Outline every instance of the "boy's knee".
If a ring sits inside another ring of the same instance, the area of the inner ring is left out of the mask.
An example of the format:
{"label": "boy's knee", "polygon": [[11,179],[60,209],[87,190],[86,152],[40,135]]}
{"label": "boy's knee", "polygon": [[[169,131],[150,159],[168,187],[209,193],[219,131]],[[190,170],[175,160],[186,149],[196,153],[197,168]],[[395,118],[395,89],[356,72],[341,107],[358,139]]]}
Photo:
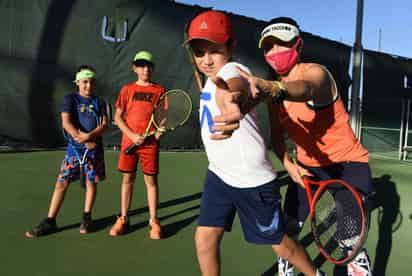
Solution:
{"label": "boy's knee", "polygon": [[125,175],[124,177],[123,175],[122,184],[125,185],[130,186],[134,184],[135,180],[135,176],[131,175]]}
{"label": "boy's knee", "polygon": [[210,240],[202,233],[198,231],[196,231],[194,236],[196,248],[199,250],[206,248],[210,242]]}
{"label": "boy's knee", "polygon": [[153,187],[151,188],[156,187],[157,187],[157,182],[155,177],[153,176],[149,176],[145,175],[144,180],[145,183],[148,188]]}
{"label": "boy's knee", "polygon": [[146,187],[149,188],[157,188],[157,184],[154,182],[147,181],[146,183]]}
{"label": "boy's knee", "polygon": [[69,183],[67,182],[62,183],[58,182],[57,182],[55,186],[55,190],[62,191],[68,190],[67,189],[69,185]]}
{"label": "boy's knee", "polygon": [[195,242],[196,248],[198,252],[208,252],[209,250],[217,248],[219,246],[220,238],[221,234],[219,232],[215,231],[203,231],[198,229],[195,233]]}

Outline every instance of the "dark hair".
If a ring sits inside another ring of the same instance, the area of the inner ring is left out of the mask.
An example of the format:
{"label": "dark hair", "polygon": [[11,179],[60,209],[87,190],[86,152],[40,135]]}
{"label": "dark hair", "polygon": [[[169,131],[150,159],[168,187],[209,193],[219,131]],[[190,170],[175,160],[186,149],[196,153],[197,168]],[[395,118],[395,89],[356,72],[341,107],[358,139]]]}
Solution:
{"label": "dark hair", "polygon": [[80,65],[77,70],[76,72],[79,72],[83,70],[88,70],[92,71],[96,73],[96,72],[95,68],[89,65]]}
{"label": "dark hair", "polygon": [[267,26],[272,24],[279,23],[286,23],[294,26],[298,28],[299,32],[300,30],[300,28],[297,22],[293,19],[289,17],[278,17],[270,20],[267,24]]}

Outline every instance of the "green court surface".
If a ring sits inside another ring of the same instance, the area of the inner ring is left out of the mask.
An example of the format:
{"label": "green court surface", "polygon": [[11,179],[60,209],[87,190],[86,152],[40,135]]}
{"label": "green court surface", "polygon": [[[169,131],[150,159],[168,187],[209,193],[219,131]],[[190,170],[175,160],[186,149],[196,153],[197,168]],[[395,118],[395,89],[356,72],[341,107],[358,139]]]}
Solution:
{"label": "green court surface", "polygon": [[[87,235],[80,235],[78,229],[82,211],[84,196],[78,182],[74,182],[68,192],[57,221],[61,231],[54,234],[36,239],[29,239],[24,236],[24,232],[35,225],[46,215],[58,168],[64,153],[61,151],[51,152],[0,153],[0,173],[2,177],[2,188],[0,204],[2,231],[0,257],[1,261],[0,274],[4,276],[37,275],[86,275],[90,276],[169,275],[189,276],[200,275],[195,255],[193,236],[197,221],[203,180],[207,164],[206,155],[202,152],[167,152],[161,153],[160,194],[160,217],[166,237],[159,241],[152,241],[148,239],[147,223],[146,192],[140,173],[135,186],[134,198],[130,214],[132,226],[131,232],[126,235],[115,238],[109,236],[108,232],[120,205],[120,173],[116,171],[117,152],[106,151],[107,180],[100,184],[93,216],[97,221],[96,231]],[[374,158],[371,162],[374,178],[377,188],[377,207],[373,213],[367,245],[375,270],[375,275],[407,275],[411,273],[410,264],[412,258],[412,163]],[[228,276],[235,275],[277,275],[274,256],[269,247],[248,244],[244,241],[238,220],[236,220],[233,231],[225,236],[222,245],[222,275]],[[306,226],[300,240],[318,264],[322,264],[322,268],[332,276],[332,266],[317,256],[318,252],[311,239]],[[280,169],[279,163],[275,162],[275,166]]]}

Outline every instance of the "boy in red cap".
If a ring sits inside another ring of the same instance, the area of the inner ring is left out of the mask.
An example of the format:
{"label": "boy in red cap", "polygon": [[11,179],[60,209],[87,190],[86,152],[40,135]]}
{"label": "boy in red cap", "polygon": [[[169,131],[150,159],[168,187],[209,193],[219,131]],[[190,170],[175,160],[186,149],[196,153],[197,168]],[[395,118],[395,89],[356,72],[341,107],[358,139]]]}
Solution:
{"label": "boy in red cap", "polygon": [[[236,44],[230,19],[225,13],[218,11],[207,11],[201,13],[191,21],[188,30],[187,38],[197,68],[208,78],[201,92],[200,101],[200,122],[202,139],[209,162],[209,166],[204,185],[200,210],[199,223],[195,233],[196,251],[202,275],[207,276],[215,276],[220,275],[220,258],[219,247],[225,231],[230,231],[232,226],[235,214],[238,213],[245,239],[250,243],[271,245],[277,255],[287,259],[307,275],[325,275],[315,268],[303,248],[285,234],[281,206],[280,186],[268,155],[262,133],[259,127],[255,110],[251,110],[239,121],[237,130],[230,135],[225,134],[225,126],[219,128],[223,133],[216,132],[213,125],[213,117],[225,113],[227,107],[220,105],[221,89],[226,89],[232,91],[241,91],[241,99],[249,97],[251,93],[248,86],[237,70],[238,67],[249,73],[248,68],[241,64],[231,61],[232,54]],[[213,140],[219,138],[228,138],[224,140]]]}
{"label": "boy in red cap", "polygon": [[[158,186],[157,179],[159,163],[159,140],[162,133],[157,131],[155,135],[146,137],[143,136],[151,117],[155,105],[161,95],[165,92],[165,88],[160,85],[153,83],[151,79],[154,63],[152,54],[146,51],[140,51],[135,56],[133,60],[133,71],[137,77],[137,81],[123,86],[118,97],[116,104],[116,111],[114,119],[117,125],[123,133],[118,165],[119,172],[123,172],[121,194],[121,213],[110,231],[110,236],[117,236],[125,233],[129,226],[129,220],[127,214],[131,203],[134,183],[136,178],[137,165],[140,159],[145,184],[147,189],[147,196],[149,211],[149,226],[150,228],[149,235],[151,239],[161,239],[161,227],[157,215],[158,193]],[[129,155],[125,154],[125,150],[133,143],[138,145],[136,151]]]}

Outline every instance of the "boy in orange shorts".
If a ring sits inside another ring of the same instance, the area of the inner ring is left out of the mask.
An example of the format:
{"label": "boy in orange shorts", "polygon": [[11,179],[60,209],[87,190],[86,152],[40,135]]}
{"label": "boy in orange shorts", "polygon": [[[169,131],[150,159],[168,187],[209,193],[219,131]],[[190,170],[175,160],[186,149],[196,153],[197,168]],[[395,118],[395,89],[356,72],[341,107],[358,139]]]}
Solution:
{"label": "boy in orange shorts", "polygon": [[[159,168],[159,140],[162,132],[156,132],[153,136],[144,137],[144,133],[150,120],[154,107],[161,95],[165,92],[165,88],[160,85],[153,83],[151,79],[154,65],[152,54],[146,51],[139,51],[135,56],[133,60],[133,71],[137,77],[137,81],[123,86],[117,99],[114,119],[117,125],[123,133],[119,158],[118,167],[119,171],[123,173],[121,193],[121,213],[112,227],[110,231],[110,236],[116,236],[124,234],[127,230],[129,226],[129,219],[127,215],[131,203],[134,183],[136,178],[137,165],[140,160],[141,166],[147,190],[147,198],[150,218],[149,223],[150,230],[149,234],[151,239],[161,239],[161,227],[157,217],[158,189],[157,177]],[[129,155],[125,154],[125,149],[134,143],[138,145],[136,151]]]}

